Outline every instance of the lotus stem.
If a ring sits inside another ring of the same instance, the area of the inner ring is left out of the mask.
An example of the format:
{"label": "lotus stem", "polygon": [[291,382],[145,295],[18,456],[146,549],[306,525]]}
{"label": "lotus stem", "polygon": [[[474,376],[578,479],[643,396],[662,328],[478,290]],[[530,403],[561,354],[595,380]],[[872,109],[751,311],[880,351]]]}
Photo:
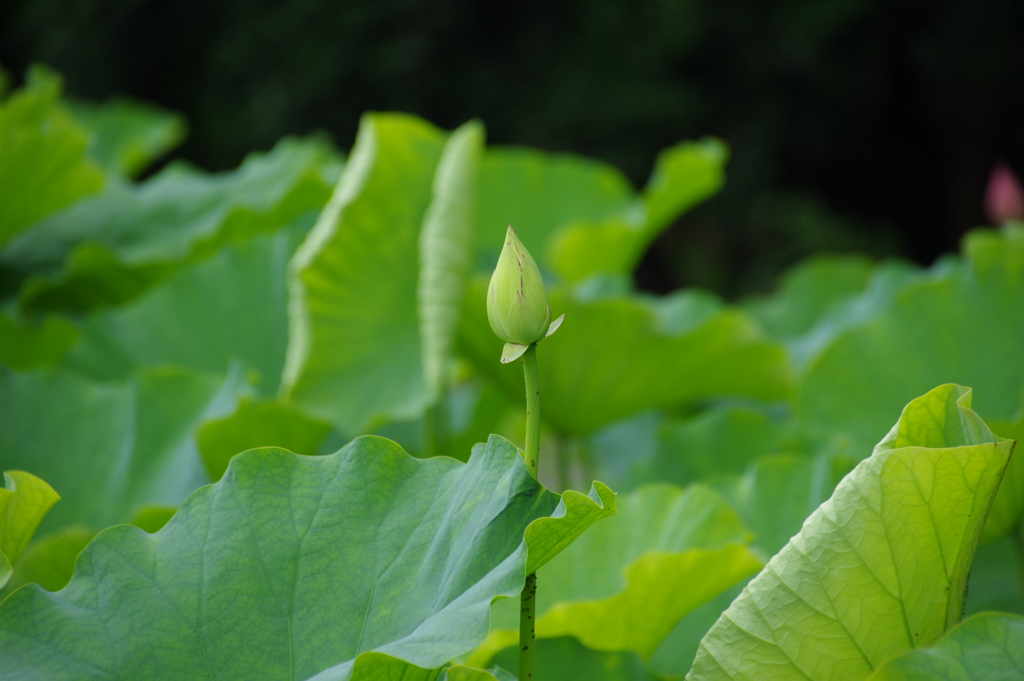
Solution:
{"label": "lotus stem", "polygon": [[[525,378],[527,411],[524,459],[528,469],[536,479],[538,475],[540,426],[540,395],[536,353],[536,344],[531,344],[522,357]],[[536,597],[537,590],[535,573],[531,573],[526,579],[521,595],[519,677],[520,681],[532,681],[534,668]]]}

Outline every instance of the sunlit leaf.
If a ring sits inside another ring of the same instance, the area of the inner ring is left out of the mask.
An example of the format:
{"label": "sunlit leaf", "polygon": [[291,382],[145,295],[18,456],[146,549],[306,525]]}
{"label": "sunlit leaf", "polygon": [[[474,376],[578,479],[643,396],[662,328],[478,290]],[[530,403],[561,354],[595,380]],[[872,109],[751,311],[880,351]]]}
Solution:
{"label": "sunlit leaf", "polygon": [[861,680],[892,656],[932,644],[957,623],[962,612],[968,573],[985,518],[1014,444],[997,438],[970,408],[970,390],[946,384],[909,403],[896,425],[867,458],[839,484],[833,496],[808,518],[801,530],[746,588],[703,639],[688,679],[764,679],[767,673],[776,678]]}
{"label": "sunlit leaf", "polygon": [[44,481],[24,471],[9,470],[4,473],[5,486],[0,489],[0,589],[7,583],[13,572],[13,568],[27,546],[40,522],[50,509],[61,497]]}
{"label": "sunlit leaf", "polygon": [[484,639],[491,599],[518,594],[529,568],[550,558],[595,520],[614,512],[614,496],[597,488],[590,497],[571,491],[561,498],[543,489],[527,471],[516,448],[498,437],[479,447],[466,465],[447,458],[413,460],[391,441],[366,436],[328,457],[303,457],[278,449],[253,450],[235,459],[223,480],[195,492],[161,531],[152,536],[127,525],[102,531],[79,557],[75,576],[65,589],[53,595],[31,585],[16,592],[0,606],[0,676],[31,676],[59,681],[97,674],[134,681],[216,674],[225,678],[271,677],[316,681],[381,678],[433,679],[439,667]]}

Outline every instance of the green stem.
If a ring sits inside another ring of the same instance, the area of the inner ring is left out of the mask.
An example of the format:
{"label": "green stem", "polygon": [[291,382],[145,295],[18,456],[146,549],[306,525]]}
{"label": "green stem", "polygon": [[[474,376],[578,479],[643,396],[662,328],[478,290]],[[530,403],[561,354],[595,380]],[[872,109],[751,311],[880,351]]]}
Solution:
{"label": "green stem", "polygon": [[423,454],[426,458],[448,454],[448,425],[447,402],[447,391],[442,389],[436,402],[427,409],[424,415],[423,446]]}
{"label": "green stem", "polygon": [[532,344],[522,356],[525,377],[527,413],[525,446],[524,459],[528,469],[536,479],[538,475],[540,424],[540,396],[536,352],[536,345]]}
{"label": "green stem", "polygon": [[[522,357],[525,378],[527,411],[526,428],[526,442],[524,459],[528,469],[536,479],[538,475],[540,427],[540,395],[535,343],[531,344]],[[534,668],[536,596],[536,573],[527,576],[521,596],[519,677],[520,681],[532,681]]]}

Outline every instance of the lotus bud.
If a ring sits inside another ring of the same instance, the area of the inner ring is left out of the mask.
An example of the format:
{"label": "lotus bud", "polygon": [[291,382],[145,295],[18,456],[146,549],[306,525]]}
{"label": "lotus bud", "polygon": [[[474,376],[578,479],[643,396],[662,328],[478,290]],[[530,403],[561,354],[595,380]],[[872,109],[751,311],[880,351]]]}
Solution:
{"label": "lotus bud", "polygon": [[517,358],[531,345],[554,332],[561,320],[551,323],[549,306],[541,274],[534,260],[510,225],[507,231],[503,248],[488,288],[487,309],[490,326],[496,335],[507,343],[502,361],[507,362]]}
{"label": "lotus bud", "polygon": [[1004,163],[999,162],[995,165],[991,171],[985,193],[985,208],[988,219],[995,225],[999,225],[1011,220],[1019,220],[1024,219],[1024,192],[1019,181],[1011,169]]}

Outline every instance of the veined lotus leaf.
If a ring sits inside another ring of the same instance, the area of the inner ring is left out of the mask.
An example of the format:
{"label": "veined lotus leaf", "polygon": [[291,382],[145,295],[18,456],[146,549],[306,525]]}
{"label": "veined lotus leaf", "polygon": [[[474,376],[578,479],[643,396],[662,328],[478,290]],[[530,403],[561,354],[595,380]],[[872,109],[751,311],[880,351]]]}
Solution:
{"label": "veined lotus leaf", "polygon": [[870,677],[870,681],[929,681],[935,679],[946,681],[1010,681],[1024,677],[1024,617],[1000,613],[984,613],[970,618],[955,627],[932,648],[917,649],[888,661]]}
{"label": "veined lotus leaf", "polygon": [[39,584],[48,591],[56,591],[63,588],[71,580],[76,558],[97,533],[85,527],[74,525],[65,528],[55,533],[51,533],[35,541],[28,547],[14,567],[14,572],[5,589],[0,590],[0,602],[17,589],[30,582]]}
{"label": "veined lotus leaf", "polygon": [[246,679],[265,677],[327,681],[390,678],[433,680],[448,661],[478,645],[486,636],[491,600],[518,595],[529,569],[543,564],[593,522],[614,512],[614,495],[598,482],[589,496],[570,491],[561,497],[546,490],[529,474],[515,446],[496,436],[476,447],[467,465],[444,457],[417,461],[390,440],[367,436],[326,457],[306,457],[270,447],[236,456],[222,481],[194,492],[164,528],[151,536],[132,526],[117,526],[100,533],[81,554],[71,583],[54,595],[29,584],[0,604],[0,678],[171,680],[193,678]]}
{"label": "veined lotus leaf", "polygon": [[67,371],[53,370],[21,374],[10,372],[0,376],[0,467],[27,469],[47,480],[63,499],[40,524],[39,536],[71,524],[83,524],[95,530],[130,520],[141,507],[154,504],[177,505],[191,492],[208,481],[193,442],[193,433],[198,424],[231,411],[239,396],[248,390],[237,370],[225,378],[173,369],[146,370],[127,383],[96,383]]}
{"label": "veined lotus leaf", "polygon": [[[383,419],[410,420],[419,415],[433,397],[424,377],[421,324],[429,326],[432,339],[428,345],[433,371],[440,371],[445,325],[455,320],[446,297],[459,292],[448,282],[441,287],[432,275],[420,309],[421,258],[436,257],[462,262],[469,245],[458,225],[445,225],[450,232],[443,248],[439,247],[441,214],[467,211],[451,193],[465,186],[476,165],[471,159],[479,153],[480,133],[474,122],[447,141],[446,133],[415,117],[395,114],[366,114],[350,159],[327,207],[290,265],[290,335],[281,396],[315,417],[331,422],[344,432],[361,432]],[[428,226],[427,249],[421,251],[421,231],[425,218],[433,223]],[[444,155],[443,177],[434,177]],[[433,320],[420,319],[429,310]]]}
{"label": "veined lotus leaf", "polygon": [[14,566],[26,548],[40,522],[53,505],[61,498],[46,482],[24,471],[6,471],[4,474],[5,486],[0,489],[0,589],[4,586],[12,576]]}
{"label": "veined lotus leaf", "polygon": [[125,98],[115,98],[98,105],[81,102],[75,102],[70,105],[71,110],[77,120],[89,131],[88,155],[110,173],[115,173],[128,177],[135,177],[152,163],[180,144],[186,136],[187,126],[185,119],[179,114],[165,110],[147,103]]}
{"label": "veined lotus leaf", "polygon": [[[671,301],[655,303],[640,297],[618,296],[582,301],[564,289],[554,289],[548,295],[553,316],[567,314],[560,331],[537,345],[544,419],[563,434],[584,435],[610,423],[651,408],[671,406],[719,396],[743,396],[769,400],[785,398],[789,393],[791,377],[784,349],[764,338],[756,325],[746,314],[734,309],[715,309],[703,304],[669,309]],[[511,398],[523,401],[521,367],[501,365],[493,359],[501,355],[502,342],[492,334],[486,320],[486,279],[476,279],[470,288],[460,335],[462,351],[486,374],[502,387]],[[683,301],[693,297],[683,293]]]}
{"label": "veined lotus leaf", "polygon": [[[697,484],[684,490],[668,485],[647,485],[617,499],[617,516],[593,528],[538,573],[536,637],[541,638],[572,636],[591,649],[607,651],[631,651],[648,658],[674,626],[690,611],[756,571],[763,565],[744,547],[750,536],[733,510],[713,491]],[[472,666],[482,666],[499,650],[518,641],[518,615],[516,604],[501,600],[493,605],[492,630],[487,642],[465,661]]]}
{"label": "veined lotus leaf", "polygon": [[1013,442],[995,437],[970,407],[970,390],[945,384],[908,404],[896,425],[865,459],[838,485],[832,497],[809,517],[801,530],[743,591],[702,640],[688,680],[789,678],[854,681],[864,679],[889,658],[911,650],[932,645],[960,620],[968,574],[986,515],[1012,451]]}
{"label": "veined lotus leaf", "polygon": [[28,71],[26,86],[13,94],[0,104],[0,185],[4,188],[5,200],[0,203],[0,247],[37,221],[85,196],[100,191],[104,182],[103,172],[86,157],[87,134],[60,102],[61,80],[45,68],[35,67]]}
{"label": "veined lotus leaf", "polygon": [[0,263],[19,271],[38,275],[26,284],[19,297],[26,308],[87,310],[100,305],[125,303],[183,263],[208,254],[227,241],[248,239],[254,232],[274,230],[311,211],[319,210],[326,201],[338,166],[329,145],[320,140],[283,139],[270,153],[250,155],[236,171],[209,175],[175,162],[153,177],[137,185],[122,182],[112,183],[103,193],[80,202],[41,221],[9,243],[0,254]]}
{"label": "veined lotus leaf", "polygon": [[271,235],[260,235],[244,243],[225,247],[213,256],[182,268],[126,306],[92,313],[84,325],[82,341],[71,350],[64,364],[101,381],[125,380],[140,366],[180,366],[213,373],[223,373],[235,362],[254,372],[259,393],[271,396],[277,393],[287,345],[286,267],[304,232],[300,223]]}

